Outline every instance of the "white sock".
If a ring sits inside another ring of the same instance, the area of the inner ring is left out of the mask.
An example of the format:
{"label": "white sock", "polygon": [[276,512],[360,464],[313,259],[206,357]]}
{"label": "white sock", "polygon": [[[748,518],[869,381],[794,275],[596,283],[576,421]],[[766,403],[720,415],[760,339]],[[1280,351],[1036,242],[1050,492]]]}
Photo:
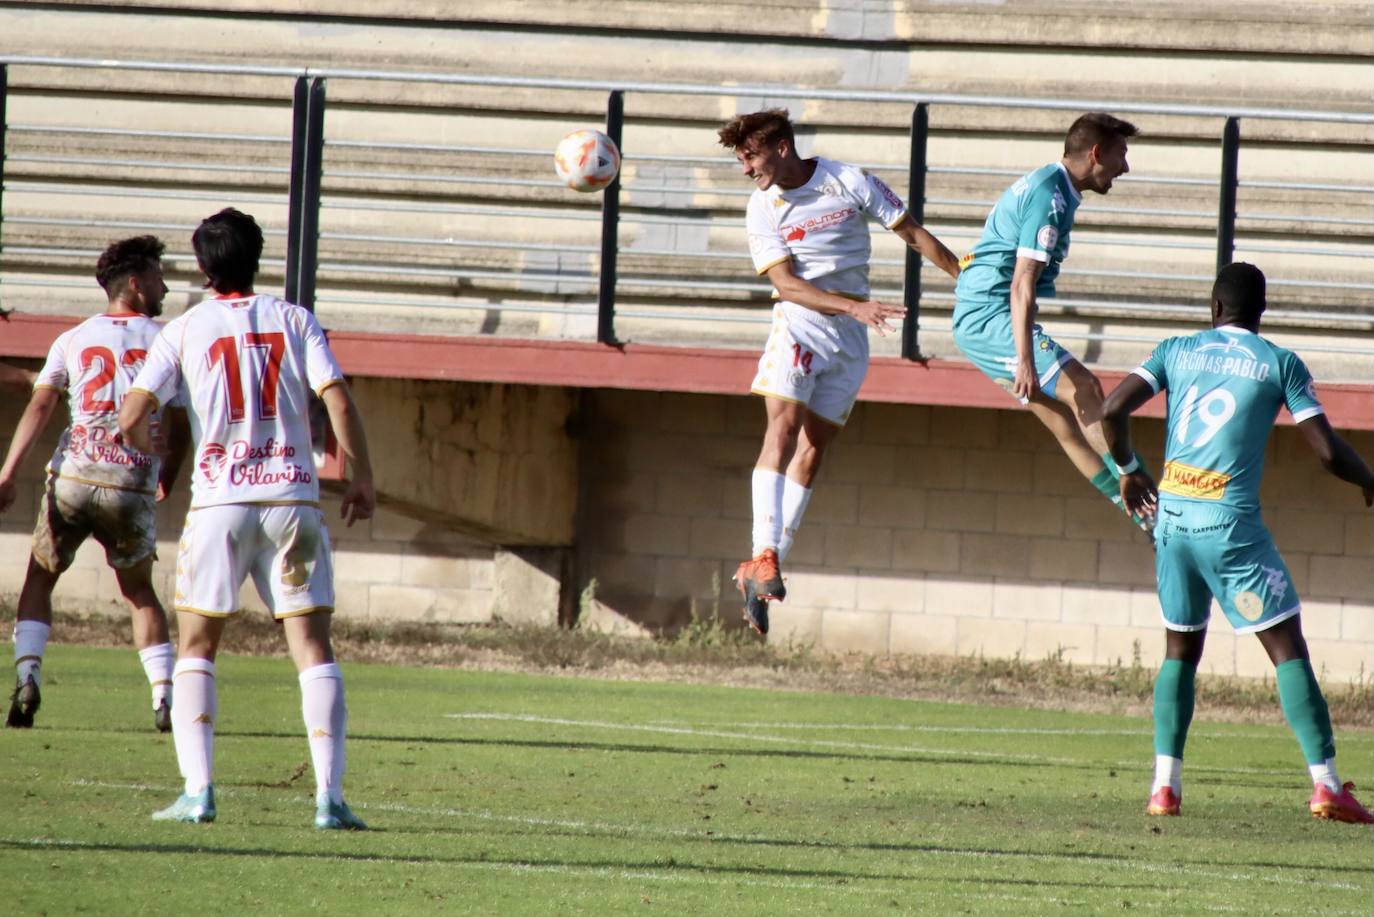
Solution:
{"label": "white sock", "polygon": [[1156,755],[1154,782],[1152,788],[1152,793],[1166,786],[1171,787],[1176,795],[1181,797],[1181,777],[1182,759],[1164,755]]}
{"label": "white sock", "polygon": [[782,536],[783,500],[786,477],[775,471],[755,467],[752,476],[752,503],[753,507],[752,554],[756,556],[766,549],[778,547]]}
{"label": "white sock", "polygon": [[14,627],[14,650],[16,662],[16,677],[19,683],[32,676],[36,684],[41,684],[41,665],[51,629],[50,625],[44,622],[29,620],[17,620]]}
{"label": "white sock", "polygon": [[1334,758],[1328,758],[1323,763],[1309,765],[1309,770],[1314,784],[1322,784],[1335,793],[1340,793],[1343,788],[1336,771]]}
{"label": "white sock", "polygon": [[139,651],[139,656],[152,690],[152,706],[155,711],[165,699],[170,706],[171,702],[173,670],[175,661],[175,652],[171,643],[163,643],[145,648]]}
{"label": "white sock", "polygon": [[173,677],[177,701],[172,708],[173,738],[181,773],[185,781],[185,794],[196,795],[212,782],[213,765],[214,724],[217,717],[217,696],[214,663],[203,658],[179,659],[175,664]]}
{"label": "white sock", "polygon": [[782,530],[778,548],[779,560],[785,560],[794,542],[795,534],[811,498],[812,490],[789,478],[785,478],[782,502]]}
{"label": "white sock", "polygon": [[342,675],[337,662],[312,667],[299,674],[302,699],[302,709],[317,786],[316,803],[327,800],[337,803],[343,802],[341,783],[345,764],[345,739],[347,715]]}

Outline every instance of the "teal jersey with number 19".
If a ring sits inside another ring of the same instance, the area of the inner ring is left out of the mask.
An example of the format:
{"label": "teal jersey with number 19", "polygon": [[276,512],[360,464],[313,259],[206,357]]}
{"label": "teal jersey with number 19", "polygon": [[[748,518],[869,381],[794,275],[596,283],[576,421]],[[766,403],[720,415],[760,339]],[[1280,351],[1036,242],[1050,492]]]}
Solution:
{"label": "teal jersey with number 19", "polygon": [[1161,502],[1182,501],[1228,508],[1238,513],[1257,513],[1267,441],[1280,407],[1286,407],[1297,423],[1323,412],[1310,372],[1299,357],[1248,330],[1228,325],[1188,336],[1165,339],[1134,372],[1156,390],[1169,392],[1164,473],[1159,485]]}

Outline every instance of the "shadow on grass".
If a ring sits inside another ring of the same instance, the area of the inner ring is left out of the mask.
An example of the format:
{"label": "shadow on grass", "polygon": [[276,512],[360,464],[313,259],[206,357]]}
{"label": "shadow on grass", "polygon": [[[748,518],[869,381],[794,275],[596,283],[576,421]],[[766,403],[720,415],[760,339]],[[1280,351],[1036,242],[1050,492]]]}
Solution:
{"label": "shadow on grass", "polygon": [[[374,863],[388,866],[407,865],[483,866],[516,870],[584,870],[639,873],[633,877],[642,881],[644,872],[691,873],[705,876],[742,877],[841,882],[882,881],[947,885],[975,881],[980,885],[1041,888],[1053,887],[1129,891],[1159,890],[1158,882],[1052,881],[963,874],[931,876],[891,873],[870,873],[844,870],[684,863],[671,858],[667,862],[620,860],[578,860],[551,858],[501,858],[488,856],[386,855],[371,853],[296,851],[257,847],[213,847],[188,843],[126,843],[87,841],[60,841],[0,839],[0,851],[87,852],[232,857],[355,863]],[[890,849],[902,852],[995,855],[1003,852],[951,848],[893,845]]]}

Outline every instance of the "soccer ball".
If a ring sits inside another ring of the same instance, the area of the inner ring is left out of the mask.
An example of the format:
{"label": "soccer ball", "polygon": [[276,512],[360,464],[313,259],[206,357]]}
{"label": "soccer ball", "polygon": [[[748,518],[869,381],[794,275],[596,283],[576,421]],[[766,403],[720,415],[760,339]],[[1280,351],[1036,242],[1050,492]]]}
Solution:
{"label": "soccer ball", "polygon": [[591,129],[578,129],[567,134],[560,140],[555,151],[555,169],[560,179],[571,189],[580,192],[590,192],[602,190],[616,178],[620,165],[620,154],[613,141],[602,132]]}

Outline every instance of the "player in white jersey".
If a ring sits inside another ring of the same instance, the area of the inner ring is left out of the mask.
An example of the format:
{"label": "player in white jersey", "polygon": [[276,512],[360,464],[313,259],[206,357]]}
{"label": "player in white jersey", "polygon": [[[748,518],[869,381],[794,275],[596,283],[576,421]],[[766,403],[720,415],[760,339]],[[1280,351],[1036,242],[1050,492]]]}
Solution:
{"label": "player in white jersey", "polygon": [[752,478],[753,520],[752,559],[741,564],[734,578],[745,600],[745,619],[760,635],[768,632],[767,601],[783,599],[786,591],[780,571],[810,498],[811,489],[826,448],[846,422],[869,366],[868,328],[884,333],[894,329],[887,323],[904,315],[904,307],[870,299],[868,275],[871,246],[867,216],[875,219],[952,277],[959,276],[957,258],[936,238],[912,220],[902,199],[878,177],[851,165],[819,157],[804,159],[797,154],[793,127],[785,110],[775,109],[737,116],[719,130],[720,144],[733,151],[756,188],[749,201],[746,218],[750,249],[756,271],[773,282],[777,298],[773,326],[750,390],[764,398],[768,424]]}
{"label": "player in white jersey", "polygon": [[316,778],[316,828],[359,829],[366,827],[344,802],[342,791],[346,713],[342,676],[329,639],[334,595],[330,544],[321,511],[308,414],[312,389],[323,400],[339,443],[351,463],[353,476],[342,497],[346,523],[369,518],[376,504],[361,418],[317,320],[306,309],[252,290],[264,241],[254,218],[230,208],[205,219],[192,236],[197,261],[215,295],[168,325],[151,351],[120,413],[120,426],[131,442],[142,445],[147,439],[147,417],[182,389],[195,441],[192,501],[179,547],[175,604],[180,634],[172,733],[185,788],[175,804],[154,814],[155,819],[207,823],[215,818],[212,759],[217,702],[214,661],[227,619],[239,611],[239,587],[250,574],[261,598],[282,625],[301,686],[303,714]]}
{"label": "player in white jersey", "polygon": [[[161,260],[164,245],[153,236],[139,236],[111,244],[97,261],[96,278],[109,297],[106,311],[61,334],[52,345],[0,471],[0,513],[15,503],[18,471],[66,394],[71,420],[50,460],[25,581],[20,595],[14,633],[17,681],[6,722],[9,727],[30,728],[40,703],[41,665],[52,625],[52,591],[86,538],[93,535],[105,548],[106,558],[131,609],[135,642],[151,685],[155,727],[170,731],[171,677],[174,658],[165,613],[151,582],[155,558],[155,500],[166,496],[180,461],[180,449],[164,460],[152,452],[129,448],[118,431],[116,412],[161,327],[153,318],[161,314],[165,288]],[[180,409],[169,412],[168,427],[179,427],[173,417]]]}

